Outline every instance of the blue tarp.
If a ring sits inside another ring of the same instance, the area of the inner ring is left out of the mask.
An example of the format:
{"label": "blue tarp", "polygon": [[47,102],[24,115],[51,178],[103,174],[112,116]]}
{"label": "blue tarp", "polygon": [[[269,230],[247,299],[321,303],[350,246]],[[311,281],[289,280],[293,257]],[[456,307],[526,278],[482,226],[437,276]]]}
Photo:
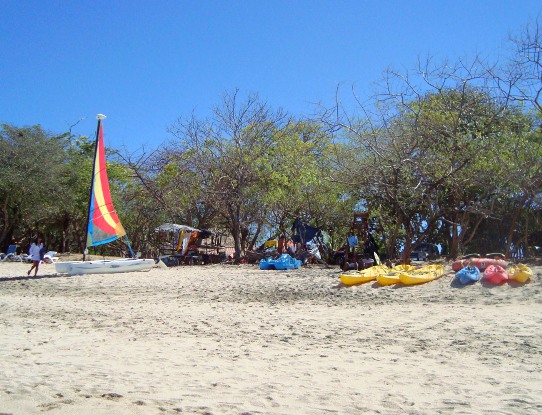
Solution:
{"label": "blue tarp", "polygon": [[300,220],[296,220],[293,224],[291,229],[294,234],[293,239],[294,242],[303,244],[303,245],[307,244],[315,238],[323,236],[320,229],[301,222]]}

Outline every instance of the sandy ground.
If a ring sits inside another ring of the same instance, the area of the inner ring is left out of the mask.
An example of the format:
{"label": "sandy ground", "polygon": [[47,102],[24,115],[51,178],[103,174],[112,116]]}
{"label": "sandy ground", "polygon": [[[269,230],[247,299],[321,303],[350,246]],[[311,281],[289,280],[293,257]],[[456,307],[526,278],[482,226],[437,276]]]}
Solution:
{"label": "sandy ground", "polygon": [[344,287],[338,279],[339,269],[313,266],[290,271],[260,271],[257,266],[243,265],[183,266],[166,270],[155,268],[148,272],[67,277],[55,274],[54,265],[42,265],[37,278],[26,277],[27,264],[0,262],[0,414],[244,414],[541,414],[542,406],[542,266],[532,267],[536,274],[530,284],[489,287],[480,283],[462,288],[454,286],[452,272],[437,281],[418,286],[381,287],[372,283],[351,287]]}

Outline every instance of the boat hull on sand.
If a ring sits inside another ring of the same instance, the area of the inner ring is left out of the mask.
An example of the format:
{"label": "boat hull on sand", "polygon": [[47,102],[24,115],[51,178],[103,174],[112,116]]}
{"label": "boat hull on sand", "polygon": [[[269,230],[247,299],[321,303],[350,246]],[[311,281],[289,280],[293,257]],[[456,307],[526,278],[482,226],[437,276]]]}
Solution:
{"label": "boat hull on sand", "polygon": [[508,270],[509,279],[524,283],[533,277],[533,272],[530,268],[523,264],[519,264],[516,266],[511,266]]}
{"label": "boat hull on sand", "polygon": [[341,281],[344,285],[350,286],[364,283],[375,280],[378,275],[384,274],[389,272],[390,270],[387,266],[383,265],[377,265],[372,267],[364,269],[363,270],[349,273],[340,274],[339,277]]}
{"label": "boat hull on sand", "polygon": [[473,266],[467,266],[460,270],[456,274],[456,279],[461,285],[465,285],[471,283],[479,281],[481,277],[481,272],[477,267]]}
{"label": "boat hull on sand", "polygon": [[292,257],[288,254],[282,254],[279,258],[275,259],[270,257],[261,259],[259,265],[261,270],[283,270],[298,269],[302,265],[301,261],[297,259]]}
{"label": "boat hull on sand", "polygon": [[415,285],[429,282],[438,279],[444,275],[444,267],[441,265],[428,265],[410,272],[399,272],[399,278],[401,283],[407,285]]}
{"label": "boat hull on sand", "polygon": [[376,280],[379,285],[386,286],[395,284],[400,283],[399,272],[409,272],[415,270],[415,267],[408,265],[399,265],[392,268],[389,273],[377,276]]}
{"label": "boat hull on sand", "polygon": [[116,260],[105,260],[83,261],[76,261],[56,262],[55,265],[56,272],[71,275],[94,274],[120,273],[138,271],[150,270],[155,264],[154,260],[150,259],[118,259]]}
{"label": "boat hull on sand", "polygon": [[483,277],[484,281],[486,281],[492,284],[501,285],[509,279],[508,274],[504,268],[500,266],[496,265],[490,265],[485,269]]}
{"label": "boat hull on sand", "polygon": [[467,266],[470,265],[477,267],[482,273],[488,266],[493,265],[497,265],[503,267],[507,267],[507,261],[502,259],[494,258],[489,258],[483,257],[485,258],[464,258],[460,260],[455,261],[452,263],[452,267],[453,271],[457,272]]}

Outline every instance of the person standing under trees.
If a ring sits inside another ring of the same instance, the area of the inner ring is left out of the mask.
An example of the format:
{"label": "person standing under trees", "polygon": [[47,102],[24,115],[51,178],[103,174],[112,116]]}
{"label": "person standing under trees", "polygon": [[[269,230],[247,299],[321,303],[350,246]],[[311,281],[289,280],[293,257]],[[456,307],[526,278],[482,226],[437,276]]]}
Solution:
{"label": "person standing under trees", "polygon": [[278,244],[277,249],[278,253],[281,254],[285,251],[286,247],[286,239],[284,234],[281,234],[278,240]]}
{"label": "person standing under trees", "polygon": [[368,257],[372,259],[376,257],[374,257],[375,252],[378,256],[378,247],[374,238],[370,232],[368,232],[366,236],[366,239],[364,253],[369,256]]}
{"label": "person standing under trees", "polygon": [[42,253],[43,245],[41,238],[37,237],[34,243],[32,243],[29,249],[29,254],[31,258],[33,264],[31,268],[27,273],[28,277],[34,269],[34,276],[37,276],[38,271]]}

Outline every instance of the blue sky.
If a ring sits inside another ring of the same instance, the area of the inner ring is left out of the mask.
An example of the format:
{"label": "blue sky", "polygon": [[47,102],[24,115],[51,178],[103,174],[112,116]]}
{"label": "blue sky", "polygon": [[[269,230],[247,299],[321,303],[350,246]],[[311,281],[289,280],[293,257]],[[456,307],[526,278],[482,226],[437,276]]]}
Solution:
{"label": "blue sky", "polygon": [[136,149],[144,146],[149,151],[170,138],[166,130],[178,117],[187,117],[193,112],[204,118],[225,92],[239,87],[242,97],[254,91],[274,108],[280,107],[295,115],[311,114],[316,102],[330,103],[339,84],[346,91],[354,84],[361,95],[370,93],[372,85],[389,66],[402,70],[414,68],[418,56],[432,55],[439,58],[473,57],[477,52],[492,59],[506,52],[508,35],[517,33],[542,12],[541,0],[455,0],[365,1],[275,0],[229,1],[115,0],[0,0],[0,122],[22,127],[37,124],[54,133],[61,133],[83,118],[73,130],[77,134],[94,135],[97,112],[108,115],[104,128],[107,147]]}

